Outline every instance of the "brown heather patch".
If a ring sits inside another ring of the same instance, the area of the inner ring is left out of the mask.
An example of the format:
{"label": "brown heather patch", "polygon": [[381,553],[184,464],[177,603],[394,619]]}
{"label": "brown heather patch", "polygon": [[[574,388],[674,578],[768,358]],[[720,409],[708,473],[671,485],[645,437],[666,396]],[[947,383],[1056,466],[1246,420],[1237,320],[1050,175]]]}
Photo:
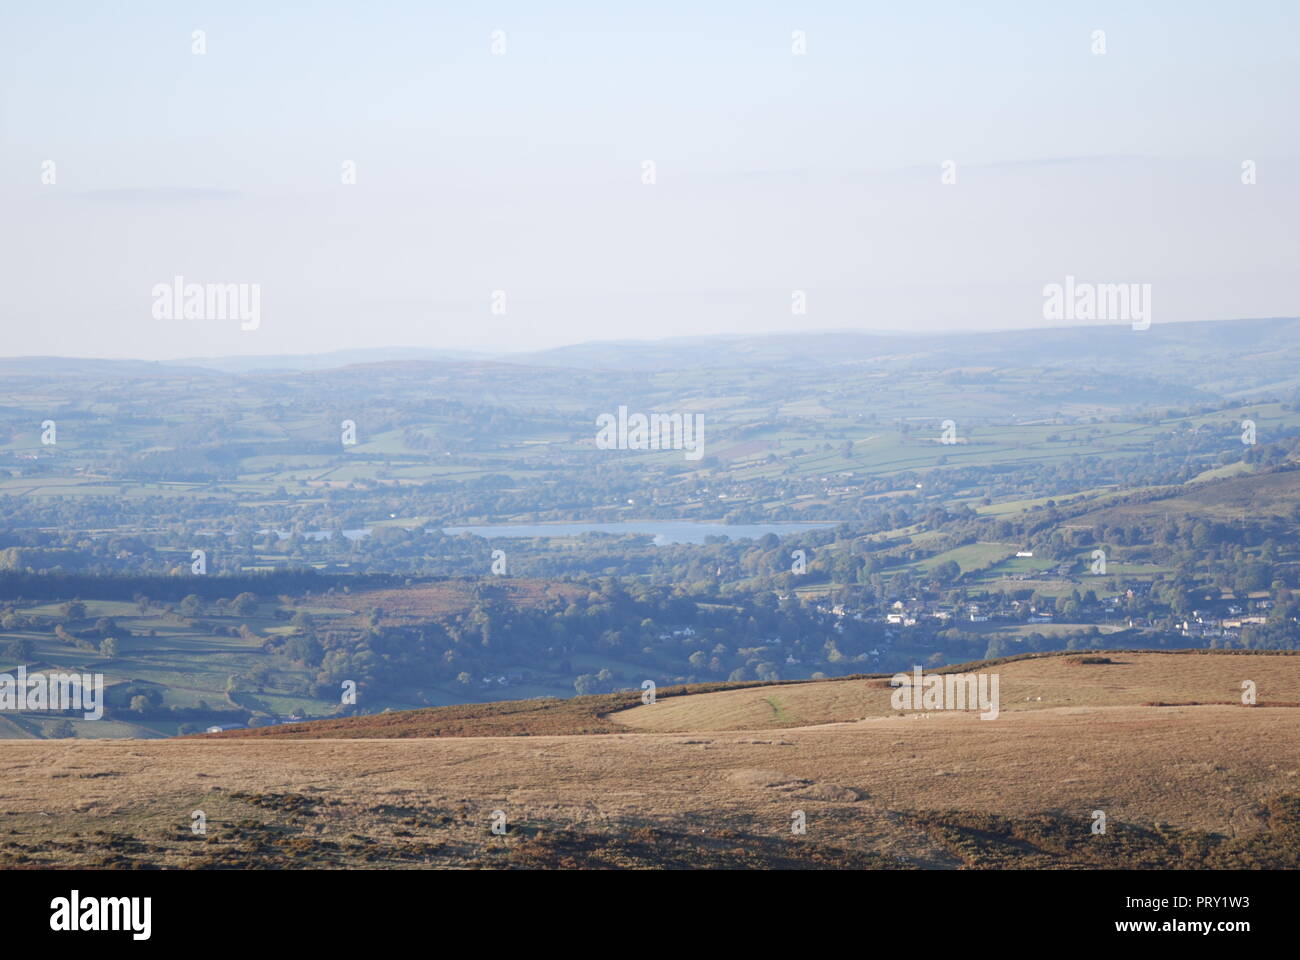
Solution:
{"label": "brown heather patch", "polygon": [[1226,700],[1224,701],[1187,701],[1173,702],[1153,701],[1145,702],[1140,706],[1151,707],[1219,706],[1231,706],[1256,708],[1269,707],[1291,708],[1300,707],[1300,702],[1290,701],[1260,701],[1254,704],[1246,704],[1238,700]]}
{"label": "brown heather patch", "polygon": [[396,738],[510,736],[530,736],[554,734],[587,734],[617,732],[619,728],[603,718],[603,713],[640,703],[640,694],[627,693],[576,697],[569,699],[546,699],[458,705],[307,722],[195,735],[186,739],[247,739]]}
{"label": "brown heather patch", "polygon": [[[400,625],[467,611],[476,603],[475,588],[482,586],[482,580],[467,578],[420,583],[401,588],[366,590],[330,599],[355,611],[358,617],[366,617],[371,609],[381,610],[381,623],[385,625]],[[491,593],[503,602],[521,609],[536,608],[557,599],[566,600],[587,595],[589,589],[565,582],[531,578],[509,578],[490,585]]]}
{"label": "brown heather patch", "polygon": [[[565,735],[620,733],[624,728],[606,718],[608,714],[642,704],[640,691],[572,697],[567,699],[550,698],[456,705],[228,731],[212,734],[196,734],[182,739],[241,739],[404,738]],[[754,683],[710,683],[658,688],[657,700],[735,688],[761,686]]]}
{"label": "brown heather patch", "polygon": [[629,829],[626,834],[603,835],[541,830],[509,848],[508,860],[511,867],[529,869],[907,869],[915,867],[878,854],[842,846],[826,846],[804,841],[804,837],[779,838],[725,831],[715,836],[697,835],[647,826]]}
{"label": "brown heather patch", "polygon": [[1162,823],[1149,828],[1108,821],[1106,833],[1095,835],[1077,820],[1054,815],[1019,818],[955,811],[916,814],[907,818],[948,852],[960,857],[967,868],[1053,869],[1058,868],[1117,869],[1300,869],[1300,794],[1274,796],[1266,803],[1266,828],[1247,837],[1231,838],[1205,831],[1178,829]]}

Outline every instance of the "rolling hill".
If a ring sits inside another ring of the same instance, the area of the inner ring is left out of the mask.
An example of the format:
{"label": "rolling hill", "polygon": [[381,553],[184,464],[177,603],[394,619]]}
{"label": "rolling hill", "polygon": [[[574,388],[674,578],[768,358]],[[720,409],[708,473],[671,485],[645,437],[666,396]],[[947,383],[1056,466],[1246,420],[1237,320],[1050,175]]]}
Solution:
{"label": "rolling hill", "polygon": [[[1107,652],[1104,664],[1076,655],[992,661],[969,667],[1005,675],[1004,710],[993,723],[967,712],[889,711],[880,677],[732,689],[669,692],[653,705],[638,705],[635,695],[446,708],[168,741],[13,741],[0,744],[0,757],[11,772],[0,792],[5,831],[0,859],[7,866],[341,867],[680,867],[935,868],[1294,867],[1300,864],[1300,738],[1296,738],[1297,707],[1269,705],[1298,699],[1300,659],[1279,654]],[[1245,708],[1234,697],[1242,677],[1256,681],[1261,705]],[[206,835],[189,830],[195,810],[204,812]],[[770,697],[787,716],[774,725]],[[1100,811],[1107,820],[1104,834],[1092,831]]]}

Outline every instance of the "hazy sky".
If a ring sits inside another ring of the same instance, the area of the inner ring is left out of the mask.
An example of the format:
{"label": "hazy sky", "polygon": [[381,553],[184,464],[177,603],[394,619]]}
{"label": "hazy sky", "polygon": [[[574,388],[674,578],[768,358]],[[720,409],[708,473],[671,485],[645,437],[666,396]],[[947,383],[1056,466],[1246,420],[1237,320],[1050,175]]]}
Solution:
{"label": "hazy sky", "polygon": [[[1300,3],[1209,3],[947,3],[275,3],[6,3],[0,13],[0,353],[149,358],[310,352],[392,345],[494,350],[543,347],[584,340],[809,329],[964,329],[1044,326],[1042,286],[1064,280],[1151,283],[1153,322],[1299,314],[1300,117]],[[180,274],[186,282],[260,284],[261,326],[245,331],[236,319],[155,319],[153,287]],[[791,314],[792,290],[806,290],[807,314]],[[955,162],[956,184],[940,183],[943,162]],[[1256,163],[1256,184],[1241,183],[1245,160]],[[193,53],[193,30],[205,31],[206,53]],[[793,31],[805,32],[806,54],[793,53]],[[344,162],[355,162],[356,184],[341,182]],[[492,313],[495,290],[505,291],[505,315]],[[1093,31],[1104,30],[1105,54],[1093,53]],[[655,184],[643,184],[643,161],[655,163]],[[493,31],[504,32],[504,53],[493,53]]]}

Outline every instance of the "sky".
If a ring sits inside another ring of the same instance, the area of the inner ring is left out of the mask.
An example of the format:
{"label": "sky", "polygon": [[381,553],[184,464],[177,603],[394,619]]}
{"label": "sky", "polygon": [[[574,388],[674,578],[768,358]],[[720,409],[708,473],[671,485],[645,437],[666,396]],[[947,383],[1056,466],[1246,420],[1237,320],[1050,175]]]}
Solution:
{"label": "sky", "polygon": [[[1149,284],[1152,322],[1300,315],[1300,127],[1300,3],[1010,3],[472,3],[51,2],[0,7],[0,354],[169,359],[397,346],[504,352],[599,340],[839,329],[938,331],[1044,327],[1044,285],[1064,282]],[[159,306],[159,285],[242,284],[258,293],[257,324]]]}

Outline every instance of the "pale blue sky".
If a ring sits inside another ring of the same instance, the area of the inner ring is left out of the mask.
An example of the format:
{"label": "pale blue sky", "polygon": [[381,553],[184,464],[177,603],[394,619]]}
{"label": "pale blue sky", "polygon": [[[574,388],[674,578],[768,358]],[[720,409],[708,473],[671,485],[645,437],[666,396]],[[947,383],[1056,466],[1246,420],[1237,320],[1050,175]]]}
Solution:
{"label": "pale blue sky", "polygon": [[[461,11],[420,3],[50,3],[0,11],[0,261],[4,266],[4,353],[163,358],[230,353],[296,353],[393,344],[468,349],[536,348],[582,340],[828,328],[961,329],[1042,326],[1042,285],[1064,279],[1152,283],[1154,321],[1300,314],[1295,288],[1300,159],[1296,130],[1300,7],[1292,3],[1084,3],[732,4],[480,3]],[[153,319],[150,288],[179,274],[194,282],[262,284],[262,321],[255,332],[231,322]],[[791,290],[807,290],[808,315],[790,315]],[[957,162],[957,185],[939,184],[942,161]],[[791,55],[791,31],[806,31],[807,55]],[[342,161],[357,162],[357,185],[340,184]],[[192,30],[206,30],[207,54],[191,54]],[[1242,186],[1240,164],[1256,161],[1258,183]],[[507,291],[506,316],[489,311],[495,289]],[[657,184],[641,184],[641,161],[657,163]],[[56,161],[57,183],[41,184],[42,161]],[[1106,31],[1106,55],[1090,52],[1094,29]],[[491,33],[505,31],[506,54],[491,54]]]}

